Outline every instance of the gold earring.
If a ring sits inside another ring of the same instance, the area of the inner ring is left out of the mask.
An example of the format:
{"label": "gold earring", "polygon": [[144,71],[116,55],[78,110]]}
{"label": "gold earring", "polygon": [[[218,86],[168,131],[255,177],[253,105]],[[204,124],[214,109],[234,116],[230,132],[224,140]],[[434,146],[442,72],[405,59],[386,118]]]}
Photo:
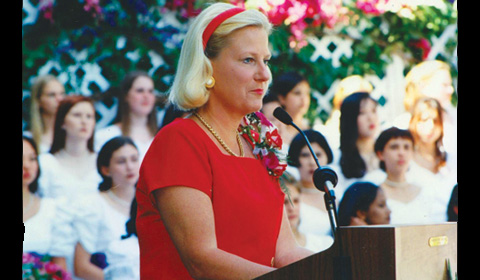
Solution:
{"label": "gold earring", "polygon": [[215,80],[212,75],[207,81],[205,85],[206,88],[209,89],[213,88],[215,84]]}

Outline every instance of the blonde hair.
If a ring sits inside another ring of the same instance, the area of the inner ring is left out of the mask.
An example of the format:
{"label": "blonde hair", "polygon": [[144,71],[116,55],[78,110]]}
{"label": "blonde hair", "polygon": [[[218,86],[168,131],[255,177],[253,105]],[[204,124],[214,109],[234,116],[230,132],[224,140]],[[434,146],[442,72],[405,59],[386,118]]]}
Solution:
{"label": "blonde hair", "polygon": [[213,69],[209,59],[215,58],[218,54],[228,43],[228,36],[234,31],[249,26],[257,26],[263,28],[269,35],[271,31],[272,26],[265,15],[256,10],[247,10],[229,18],[219,25],[208,41],[205,51],[203,50],[202,35],[208,24],[219,14],[236,6],[224,3],[216,3],[211,5],[200,13],[193,22],[187,33],[183,43],[176,73],[172,86],[169,91],[169,100],[183,110],[188,110],[198,108],[202,106],[208,101],[209,93],[205,86],[206,81],[213,75]]}
{"label": "blonde hair", "polygon": [[43,120],[41,114],[41,110],[39,100],[43,92],[46,85],[52,81],[56,81],[60,83],[60,81],[53,75],[48,74],[46,75],[40,76],[36,78],[32,86],[31,91],[30,117],[30,121],[32,137],[38,147],[41,142],[42,135],[45,131]]}
{"label": "blonde hair", "polygon": [[420,90],[424,83],[429,81],[437,72],[443,70],[450,71],[450,66],[446,63],[442,61],[436,60],[432,60],[430,61],[425,61],[413,67],[408,73],[405,78],[406,86],[405,90],[404,105],[406,111],[410,111],[415,103],[419,98],[424,97]]}
{"label": "blonde hair", "polygon": [[338,86],[337,90],[334,95],[333,101],[333,105],[334,109],[339,110],[342,102],[346,97],[353,93],[358,92],[366,92],[371,93],[373,90],[373,86],[366,79],[359,75],[351,75],[341,80]]}

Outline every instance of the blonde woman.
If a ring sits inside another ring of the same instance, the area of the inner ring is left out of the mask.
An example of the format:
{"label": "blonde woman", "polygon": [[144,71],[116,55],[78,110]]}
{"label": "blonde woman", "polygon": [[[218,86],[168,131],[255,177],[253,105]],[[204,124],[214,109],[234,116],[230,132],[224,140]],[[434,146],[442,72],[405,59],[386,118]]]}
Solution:
{"label": "blonde woman", "polygon": [[[308,256],[314,253],[299,246],[293,236],[283,204],[285,198],[277,178],[270,168],[277,167],[276,153],[269,151],[268,164],[254,153],[254,141],[241,131],[247,128],[247,117],[255,118],[257,128],[265,129],[272,126],[260,112],[262,101],[271,79],[268,63],[271,56],[268,41],[271,25],[265,15],[255,10],[245,10],[226,3],[216,3],[203,10],[192,24],[184,41],[173,86],[170,91],[170,100],[181,109],[193,110],[190,116],[174,121],[160,130],[143,160],[136,195],[138,204],[137,229],[140,248],[140,273],[142,279],[251,279]],[[272,141],[281,147],[277,133]]]}
{"label": "blonde woman", "polygon": [[31,131],[32,137],[39,147],[38,146],[40,153],[48,152],[53,140],[55,116],[59,103],[65,96],[65,89],[62,83],[53,75],[44,75],[36,78],[31,90],[31,106],[30,110],[31,118],[30,122],[31,124]]}

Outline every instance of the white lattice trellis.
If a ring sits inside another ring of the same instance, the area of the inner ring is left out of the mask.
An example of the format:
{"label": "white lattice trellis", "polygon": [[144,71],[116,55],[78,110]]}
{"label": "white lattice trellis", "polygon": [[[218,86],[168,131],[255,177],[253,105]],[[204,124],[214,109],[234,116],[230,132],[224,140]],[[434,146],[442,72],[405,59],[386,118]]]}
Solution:
{"label": "white lattice trellis", "polygon": [[336,68],[340,67],[340,59],[343,55],[350,59],[353,53],[351,47],[353,43],[353,39],[347,38],[343,38],[339,36],[333,35],[326,35],[319,39],[316,37],[308,37],[307,41],[316,49],[310,58],[311,63],[317,61],[319,57],[321,57],[327,60],[330,59],[332,60],[332,66]]}

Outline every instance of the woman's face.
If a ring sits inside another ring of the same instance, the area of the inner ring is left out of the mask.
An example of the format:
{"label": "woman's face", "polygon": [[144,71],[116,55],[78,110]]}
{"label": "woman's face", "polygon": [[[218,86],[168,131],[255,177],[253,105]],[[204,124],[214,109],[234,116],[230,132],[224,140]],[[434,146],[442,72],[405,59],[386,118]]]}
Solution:
{"label": "woman's face", "polygon": [[108,167],[102,167],[102,173],[107,176],[111,177],[113,182],[113,186],[133,186],[137,182],[139,175],[140,162],[138,150],[134,146],[130,145],[125,145],[113,152],[113,153]]}
{"label": "woman's face", "polygon": [[286,195],[284,199],[284,204],[290,224],[293,227],[297,227],[299,222],[300,214],[300,193],[299,193],[297,188],[288,183],[285,183],[286,187],[287,186],[290,193],[290,198],[292,203],[290,203],[290,201]]}
{"label": "woman's face", "polygon": [[65,90],[63,85],[59,81],[55,80],[52,80],[46,83],[39,97],[39,107],[43,113],[50,115],[55,115],[59,104],[61,100],[65,97]]}
{"label": "woman's face", "polygon": [[72,107],[66,115],[64,121],[62,128],[65,129],[67,136],[69,137],[87,140],[91,138],[94,131],[95,125],[95,110],[91,103],[84,101],[79,102]]}
{"label": "woman's face", "polygon": [[369,225],[386,224],[390,224],[390,217],[391,211],[388,207],[386,203],[386,198],[385,194],[381,188],[378,188],[376,197],[370,206],[367,212],[364,214],[365,218],[365,222]]}
{"label": "woman's face", "polygon": [[384,161],[387,173],[398,174],[405,174],[408,169],[410,161],[413,156],[413,144],[411,140],[407,138],[393,138],[388,141],[383,150],[383,151],[378,154],[380,160]]}
{"label": "woman's face", "polygon": [[244,115],[261,109],[262,105],[262,100],[266,92],[271,77],[271,73],[268,64],[271,55],[268,45],[268,35],[262,28],[250,26],[235,31],[229,35],[227,46],[220,51],[219,55],[211,60],[215,85],[210,91],[209,104],[211,101],[214,107],[219,105],[233,113]]}
{"label": "woman's face", "polygon": [[434,98],[438,100],[443,107],[448,106],[451,101],[451,97],[454,91],[452,84],[452,79],[449,71],[445,70],[438,70],[428,81],[424,82],[420,88],[421,94],[425,96]]}
{"label": "woman's face", "polygon": [[377,130],[379,126],[379,121],[377,111],[377,104],[372,99],[366,98],[361,101],[360,106],[359,114],[357,118],[357,124],[358,128],[359,138],[369,138],[376,137]]}
{"label": "woman's face", "polygon": [[[307,145],[306,145],[301,149],[298,160],[300,165],[298,168],[300,174],[300,178],[302,182],[309,182],[313,180],[313,175],[316,169],[318,168],[316,164],[315,160],[311,154],[309,149]],[[328,164],[328,158],[323,148],[317,143],[313,142],[311,145],[314,152],[318,159],[320,165],[323,166]]]}
{"label": "woman's face", "polygon": [[146,116],[151,113],[155,105],[154,84],[151,78],[143,76],[138,76],[134,81],[130,89],[127,94],[126,99],[131,113],[135,115],[142,116]]}
{"label": "woman's face", "polygon": [[417,136],[419,141],[426,144],[431,144],[436,142],[441,136],[442,131],[442,127],[439,116],[435,110],[428,109],[420,113],[419,119],[415,126],[415,132]]}
{"label": "woman's face", "polygon": [[307,81],[302,81],[295,86],[286,96],[279,96],[279,100],[287,112],[295,119],[299,117],[303,117],[307,112],[309,108],[310,104],[310,87]]}
{"label": "woman's face", "polygon": [[34,149],[31,144],[27,141],[23,139],[23,178],[22,180],[23,186],[27,186],[31,184],[35,179],[37,176],[39,168],[37,159],[37,155]]}

